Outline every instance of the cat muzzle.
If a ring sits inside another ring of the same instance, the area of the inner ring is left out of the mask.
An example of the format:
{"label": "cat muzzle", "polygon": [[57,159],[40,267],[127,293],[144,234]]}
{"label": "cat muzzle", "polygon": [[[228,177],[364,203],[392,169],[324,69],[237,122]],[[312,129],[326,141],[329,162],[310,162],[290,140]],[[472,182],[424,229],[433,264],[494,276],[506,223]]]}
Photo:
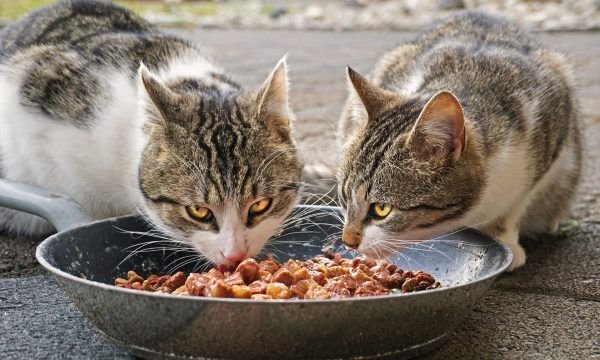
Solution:
{"label": "cat muzzle", "polygon": [[342,235],[342,242],[348,247],[352,249],[356,249],[360,245],[362,238],[361,234],[357,232],[348,231],[344,231]]}

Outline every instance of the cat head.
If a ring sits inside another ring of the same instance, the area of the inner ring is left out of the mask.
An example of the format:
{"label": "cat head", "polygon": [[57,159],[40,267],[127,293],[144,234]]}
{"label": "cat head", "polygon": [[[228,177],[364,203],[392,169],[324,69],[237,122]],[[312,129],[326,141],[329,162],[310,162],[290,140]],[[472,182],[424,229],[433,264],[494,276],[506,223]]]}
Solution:
{"label": "cat head", "polygon": [[357,116],[363,125],[346,144],[338,175],[338,191],[341,202],[347,212],[342,241],[347,245],[369,255],[379,257],[414,241],[421,241],[456,227],[460,220],[478,201],[484,184],[482,159],[475,143],[470,137],[460,102],[451,92],[444,91],[433,94],[406,96],[379,88],[348,67],[349,85],[354,102],[352,116]]}
{"label": "cat head", "polygon": [[294,119],[288,103],[288,85],[286,61],[282,59],[258,91],[251,93],[243,93],[237,84],[220,74],[212,74],[209,80],[183,79],[163,83],[142,65],[138,73],[140,97],[144,113],[147,118],[145,129],[148,141],[143,151],[139,167],[139,189],[142,195],[145,211],[152,222],[177,240],[187,242],[217,265],[231,266],[243,258],[256,255],[280,226],[297,202],[302,164],[291,136],[290,122]]}

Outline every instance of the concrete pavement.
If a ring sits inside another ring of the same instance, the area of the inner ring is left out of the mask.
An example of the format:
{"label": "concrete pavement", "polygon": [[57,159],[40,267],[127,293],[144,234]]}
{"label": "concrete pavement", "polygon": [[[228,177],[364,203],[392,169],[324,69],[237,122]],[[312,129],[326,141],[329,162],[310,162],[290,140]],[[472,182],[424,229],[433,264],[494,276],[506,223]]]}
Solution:
{"label": "concrete pavement", "polygon": [[[523,241],[528,253],[528,263],[513,274],[503,275],[450,337],[447,344],[425,358],[435,359],[530,358],[541,359],[600,358],[600,216],[600,66],[600,33],[540,33],[541,39],[551,47],[566,52],[575,65],[582,116],[586,125],[585,137],[587,145],[585,171],[579,196],[571,215],[571,219],[560,234]],[[226,69],[248,86],[258,86],[281,56],[289,52],[292,104],[298,119],[295,125],[296,135],[307,160],[318,159],[334,163],[338,149],[334,129],[345,95],[344,66],[348,64],[361,71],[368,71],[380,55],[402,41],[411,38],[414,34],[393,32],[335,32],[172,30],[205,45]],[[57,357],[64,358],[131,358],[128,353],[115,347],[98,334],[36,263],[33,254],[38,240],[0,236],[0,353],[3,358]]]}

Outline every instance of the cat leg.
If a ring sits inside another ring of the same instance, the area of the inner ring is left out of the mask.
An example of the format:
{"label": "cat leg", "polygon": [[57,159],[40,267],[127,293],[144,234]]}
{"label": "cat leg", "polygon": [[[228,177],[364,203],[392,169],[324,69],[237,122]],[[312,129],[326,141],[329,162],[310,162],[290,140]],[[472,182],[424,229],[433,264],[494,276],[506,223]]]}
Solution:
{"label": "cat leg", "polygon": [[513,260],[507,271],[511,272],[516,269],[524,265],[526,261],[526,253],[519,241],[520,229],[520,225],[527,208],[529,207],[531,200],[531,192],[530,192],[521,197],[522,200],[515,203],[510,209],[507,214],[483,229],[485,232],[496,238],[509,247],[513,254]]}
{"label": "cat leg", "polygon": [[570,201],[573,197],[580,172],[580,161],[577,149],[573,147],[567,147],[542,178],[523,196],[521,201],[511,207],[511,211],[488,232],[511,248],[513,255],[513,261],[507,271],[511,271],[525,264],[526,254],[519,242],[520,235],[527,234],[556,231],[560,220],[568,211]]}
{"label": "cat leg", "polygon": [[513,227],[509,228],[498,236],[498,239],[508,246],[511,250],[513,254],[513,259],[511,264],[506,271],[511,272],[520,267],[524,265],[526,261],[526,254],[524,248],[520,245],[519,240],[519,231]]}
{"label": "cat leg", "polygon": [[519,229],[517,217],[513,215],[499,221],[492,225],[485,227],[484,231],[497,239],[510,248],[513,254],[513,260],[507,271],[511,272],[515,269],[524,265],[526,261],[526,255],[525,251],[519,242]]}

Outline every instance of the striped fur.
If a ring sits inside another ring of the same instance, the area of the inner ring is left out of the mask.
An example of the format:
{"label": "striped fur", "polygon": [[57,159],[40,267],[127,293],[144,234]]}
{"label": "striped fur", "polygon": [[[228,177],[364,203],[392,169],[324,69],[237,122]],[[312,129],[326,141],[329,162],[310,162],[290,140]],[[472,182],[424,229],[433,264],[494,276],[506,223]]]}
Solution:
{"label": "striped fur", "polygon": [[[297,201],[302,164],[292,139],[290,125],[293,116],[288,104],[287,64],[281,60],[258,91],[245,91],[202,53],[200,48],[182,39],[162,33],[134,14],[109,2],[72,0],[36,11],[2,30],[0,38],[0,167],[4,178],[40,186],[72,196],[93,216],[98,219],[141,211],[163,232],[194,247],[216,264],[231,265],[229,258],[242,254],[249,256],[257,254],[271,235],[278,229]],[[38,218],[0,208],[0,228],[24,234],[38,234],[53,231],[46,222]],[[209,221],[199,222],[187,215],[186,206],[207,206],[214,215]],[[249,216],[251,203],[265,197],[273,198],[270,210],[259,216]]]}
{"label": "striped fur", "polygon": [[[376,255],[465,226],[472,226],[497,237],[511,247],[515,256],[511,269],[525,264],[525,254],[519,243],[519,235],[556,231],[559,221],[567,212],[580,176],[581,160],[581,139],[570,70],[561,55],[547,50],[515,24],[504,19],[478,12],[464,12],[443,21],[411,43],[402,45],[381,58],[369,80],[349,69],[350,94],[340,121],[339,132],[347,142],[338,175],[340,197],[347,211],[343,240],[364,252]],[[379,220],[370,215],[368,210],[371,203],[387,203],[394,208],[385,219]]]}

